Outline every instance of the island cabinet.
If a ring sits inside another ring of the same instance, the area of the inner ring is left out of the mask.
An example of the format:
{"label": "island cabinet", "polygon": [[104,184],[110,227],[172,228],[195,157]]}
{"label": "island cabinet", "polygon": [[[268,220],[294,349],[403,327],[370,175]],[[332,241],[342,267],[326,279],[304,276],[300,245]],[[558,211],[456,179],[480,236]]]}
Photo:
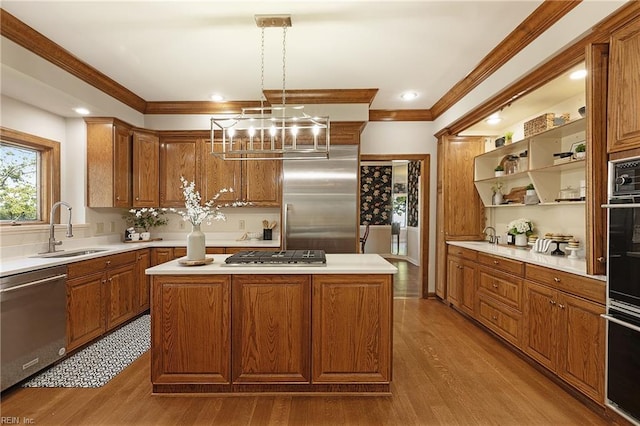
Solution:
{"label": "island cabinet", "polygon": [[136,305],[138,296],[138,275],[136,271],[136,252],[127,252],[74,263],[68,265],[67,294],[67,350],[70,351],[90,341],[132,318],[139,312]]}
{"label": "island cabinet", "polygon": [[602,405],[604,402],[605,334],[605,321],[600,315],[605,313],[605,286],[603,282],[563,272],[528,264],[526,268],[526,279],[524,283],[524,305],[525,327],[523,349],[528,355],[589,397]]}
{"label": "island cabinet", "polygon": [[474,316],[475,310],[475,305],[474,301],[476,290],[476,264],[477,252],[459,247],[452,246],[448,246],[447,269],[447,299],[452,305],[457,307],[469,315]]}
{"label": "island cabinet", "polygon": [[87,207],[107,207],[130,208],[132,201],[132,150],[131,127],[125,123],[112,118],[86,118],[87,138]]}
{"label": "island cabinet", "polygon": [[476,306],[477,319],[491,330],[515,346],[520,347],[522,336],[522,295],[524,268],[524,264],[518,261],[478,252],[478,292],[475,300]]}
{"label": "island cabinet", "polygon": [[[387,391],[391,378],[392,340],[392,278],[388,275],[313,275],[312,318],[312,382],[316,384],[336,385],[326,390],[335,389],[354,390]],[[361,385],[350,388],[354,384]]]}
{"label": "island cabinet", "polygon": [[306,274],[301,272],[277,274],[223,273],[196,275],[165,274],[154,275],[153,271],[171,268],[175,261],[147,270],[152,276],[152,377],[153,391],[158,393],[201,392],[243,393],[254,392],[388,392],[391,379],[392,345],[392,276],[385,274]]}
{"label": "island cabinet", "polygon": [[152,288],[152,322],[151,326],[152,354],[151,377],[155,391],[173,392],[179,389],[185,390],[184,384],[189,383],[188,391],[205,390],[209,392],[228,391],[231,383],[231,279],[229,275],[215,275],[213,276],[161,276],[153,277]]}
{"label": "island cabinet", "polygon": [[252,389],[252,384],[302,383],[307,384],[311,383],[310,369],[311,325],[311,282],[309,275],[234,275],[232,279],[232,373],[233,389],[239,391]]}

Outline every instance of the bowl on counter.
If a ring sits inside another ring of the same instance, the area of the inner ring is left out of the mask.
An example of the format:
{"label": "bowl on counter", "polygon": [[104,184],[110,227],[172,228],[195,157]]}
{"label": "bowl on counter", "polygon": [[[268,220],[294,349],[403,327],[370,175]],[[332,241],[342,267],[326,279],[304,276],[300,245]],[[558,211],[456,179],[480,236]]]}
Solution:
{"label": "bowl on counter", "polygon": [[247,238],[250,240],[260,240],[262,236],[262,232],[250,232],[248,233],[247,234]]}

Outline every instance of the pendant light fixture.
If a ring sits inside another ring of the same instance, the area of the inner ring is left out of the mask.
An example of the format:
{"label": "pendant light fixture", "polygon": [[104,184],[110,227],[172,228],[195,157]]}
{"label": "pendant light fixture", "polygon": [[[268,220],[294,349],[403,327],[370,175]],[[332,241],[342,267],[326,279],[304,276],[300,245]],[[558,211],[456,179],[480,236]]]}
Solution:
{"label": "pendant light fixture", "polygon": [[[211,126],[212,154],[226,160],[260,160],[309,159],[328,158],[330,147],[330,121],[328,116],[312,116],[305,114],[303,105],[286,105],[286,40],[287,28],[291,26],[291,15],[255,15],[256,25],[261,29],[261,88],[259,108],[243,108],[241,114],[231,117],[227,116],[211,118]],[[267,27],[282,27],[282,104],[265,106],[266,99],[264,95],[264,59],[265,31]]]}

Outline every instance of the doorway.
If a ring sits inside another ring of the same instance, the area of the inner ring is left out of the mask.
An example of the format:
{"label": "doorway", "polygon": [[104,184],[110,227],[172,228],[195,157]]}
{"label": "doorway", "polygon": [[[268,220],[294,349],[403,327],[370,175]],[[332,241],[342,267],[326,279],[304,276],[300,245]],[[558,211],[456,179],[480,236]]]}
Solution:
{"label": "doorway", "polygon": [[[388,154],[380,155],[360,155],[361,176],[360,231],[362,236],[368,223],[369,233],[364,253],[376,253],[390,260],[405,262],[418,269],[419,287],[417,294],[428,297],[429,178],[430,154]],[[382,183],[373,182],[369,177],[379,178]]]}

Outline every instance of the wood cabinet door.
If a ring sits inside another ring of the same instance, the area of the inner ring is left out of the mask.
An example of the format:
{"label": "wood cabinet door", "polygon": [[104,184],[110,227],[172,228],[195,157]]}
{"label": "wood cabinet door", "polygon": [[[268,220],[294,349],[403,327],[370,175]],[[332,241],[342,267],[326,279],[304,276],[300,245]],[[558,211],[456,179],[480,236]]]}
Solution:
{"label": "wood cabinet door", "polygon": [[243,172],[243,188],[242,199],[246,201],[250,202],[254,205],[264,207],[280,207],[282,198],[282,161],[270,160],[247,160],[242,162]]}
{"label": "wood cabinet door", "polygon": [[232,383],[280,382],[295,383],[310,383],[310,355],[311,337],[310,320],[311,285],[309,275],[233,275],[232,280],[232,337]]}
{"label": "wood cabinet door", "polygon": [[104,285],[106,281],[105,276],[101,273],[82,276],[84,277],[73,279],[67,281],[67,352],[71,351],[101,335],[105,332],[105,323],[103,299]]}
{"label": "wood cabinet door", "polygon": [[473,262],[463,261],[462,262],[461,276],[458,284],[460,308],[466,313],[474,317],[475,309],[476,281],[476,268]]}
{"label": "wood cabinet door", "polygon": [[461,260],[455,257],[447,257],[447,300],[455,306],[460,306],[460,295],[461,291],[460,286],[463,279],[463,267],[461,263]]}
{"label": "wood cabinet door", "polygon": [[[203,173],[201,194],[204,200],[208,200],[215,196],[222,188],[233,189],[233,192],[222,193],[218,199],[221,202],[230,202],[238,200],[242,197],[242,186],[241,165],[242,161],[230,160],[224,160],[211,154],[211,139],[204,141],[201,145],[201,153],[203,169]],[[220,152],[222,148],[221,144],[215,142],[214,147],[215,152]]]}
{"label": "wood cabinet door", "polygon": [[137,283],[136,281],[137,288],[136,307],[135,312],[140,313],[150,308],[150,276],[145,274],[145,270],[151,266],[151,249],[137,250],[136,268],[137,274]]}
{"label": "wood cabinet door", "polygon": [[119,125],[114,125],[114,155],[113,159],[114,179],[114,196],[113,207],[119,207],[126,208],[130,207],[132,198],[131,191],[132,181],[131,177],[132,159],[132,154],[130,129]]}
{"label": "wood cabinet door", "polygon": [[638,94],[640,90],[640,33],[640,17],[636,19],[618,31],[612,34],[610,47],[608,103],[608,152],[614,152],[640,147],[640,98]]}
{"label": "wood cabinet door", "polygon": [[604,402],[606,327],[605,321],[600,315],[605,313],[605,306],[587,301],[583,299],[559,292],[558,303],[560,339],[559,337],[557,374],[585,394],[600,404]]}
{"label": "wood cabinet door", "polygon": [[155,266],[160,264],[165,263],[174,259],[174,249],[171,247],[156,247],[152,249],[151,256],[151,266]]}
{"label": "wood cabinet door", "polygon": [[193,137],[174,138],[170,137],[163,137],[160,142],[160,207],[173,207],[184,208],[185,204],[181,187],[180,177],[182,176],[190,182],[194,181],[199,192],[200,190],[200,152],[198,139]]}
{"label": "wood cabinet door", "polygon": [[137,312],[135,300],[138,296],[137,287],[138,276],[136,272],[135,264],[130,264],[125,266],[113,269],[107,272],[106,285],[106,308],[107,330],[110,330],[128,320],[134,317]]}
{"label": "wood cabinet door", "polygon": [[526,353],[548,369],[555,371],[556,363],[556,346],[559,336],[557,329],[557,291],[548,287],[536,284],[529,281],[525,281],[524,306],[524,336],[523,349]]}
{"label": "wood cabinet door", "polygon": [[312,309],[312,383],[352,383],[356,382],[387,383],[391,381],[392,341],[392,275],[313,275]]}
{"label": "wood cabinet door", "polygon": [[474,181],[474,157],[484,152],[484,138],[472,137],[448,137],[444,143],[444,162],[443,195],[445,205],[444,210],[444,227],[446,239],[482,239],[482,232],[484,221],[484,209],[480,198],[475,188]]}
{"label": "wood cabinet door", "polygon": [[230,275],[184,276],[156,276],[152,276],[152,304],[154,308],[152,319],[152,362],[151,369],[152,383],[157,384],[188,383],[230,384],[231,345],[230,336],[231,321],[230,314]]}
{"label": "wood cabinet door", "polygon": [[159,139],[157,135],[150,133],[134,131],[132,144],[133,150],[133,168],[132,166],[133,198],[132,203],[133,207],[155,207],[159,206]]}
{"label": "wood cabinet door", "polygon": [[436,226],[436,280],[435,289],[436,295],[442,299],[447,297],[446,291],[447,285],[447,248],[445,236],[444,221],[445,211],[443,187],[444,173],[444,142],[443,138],[439,138],[437,144],[437,186],[436,201],[437,205]]}

